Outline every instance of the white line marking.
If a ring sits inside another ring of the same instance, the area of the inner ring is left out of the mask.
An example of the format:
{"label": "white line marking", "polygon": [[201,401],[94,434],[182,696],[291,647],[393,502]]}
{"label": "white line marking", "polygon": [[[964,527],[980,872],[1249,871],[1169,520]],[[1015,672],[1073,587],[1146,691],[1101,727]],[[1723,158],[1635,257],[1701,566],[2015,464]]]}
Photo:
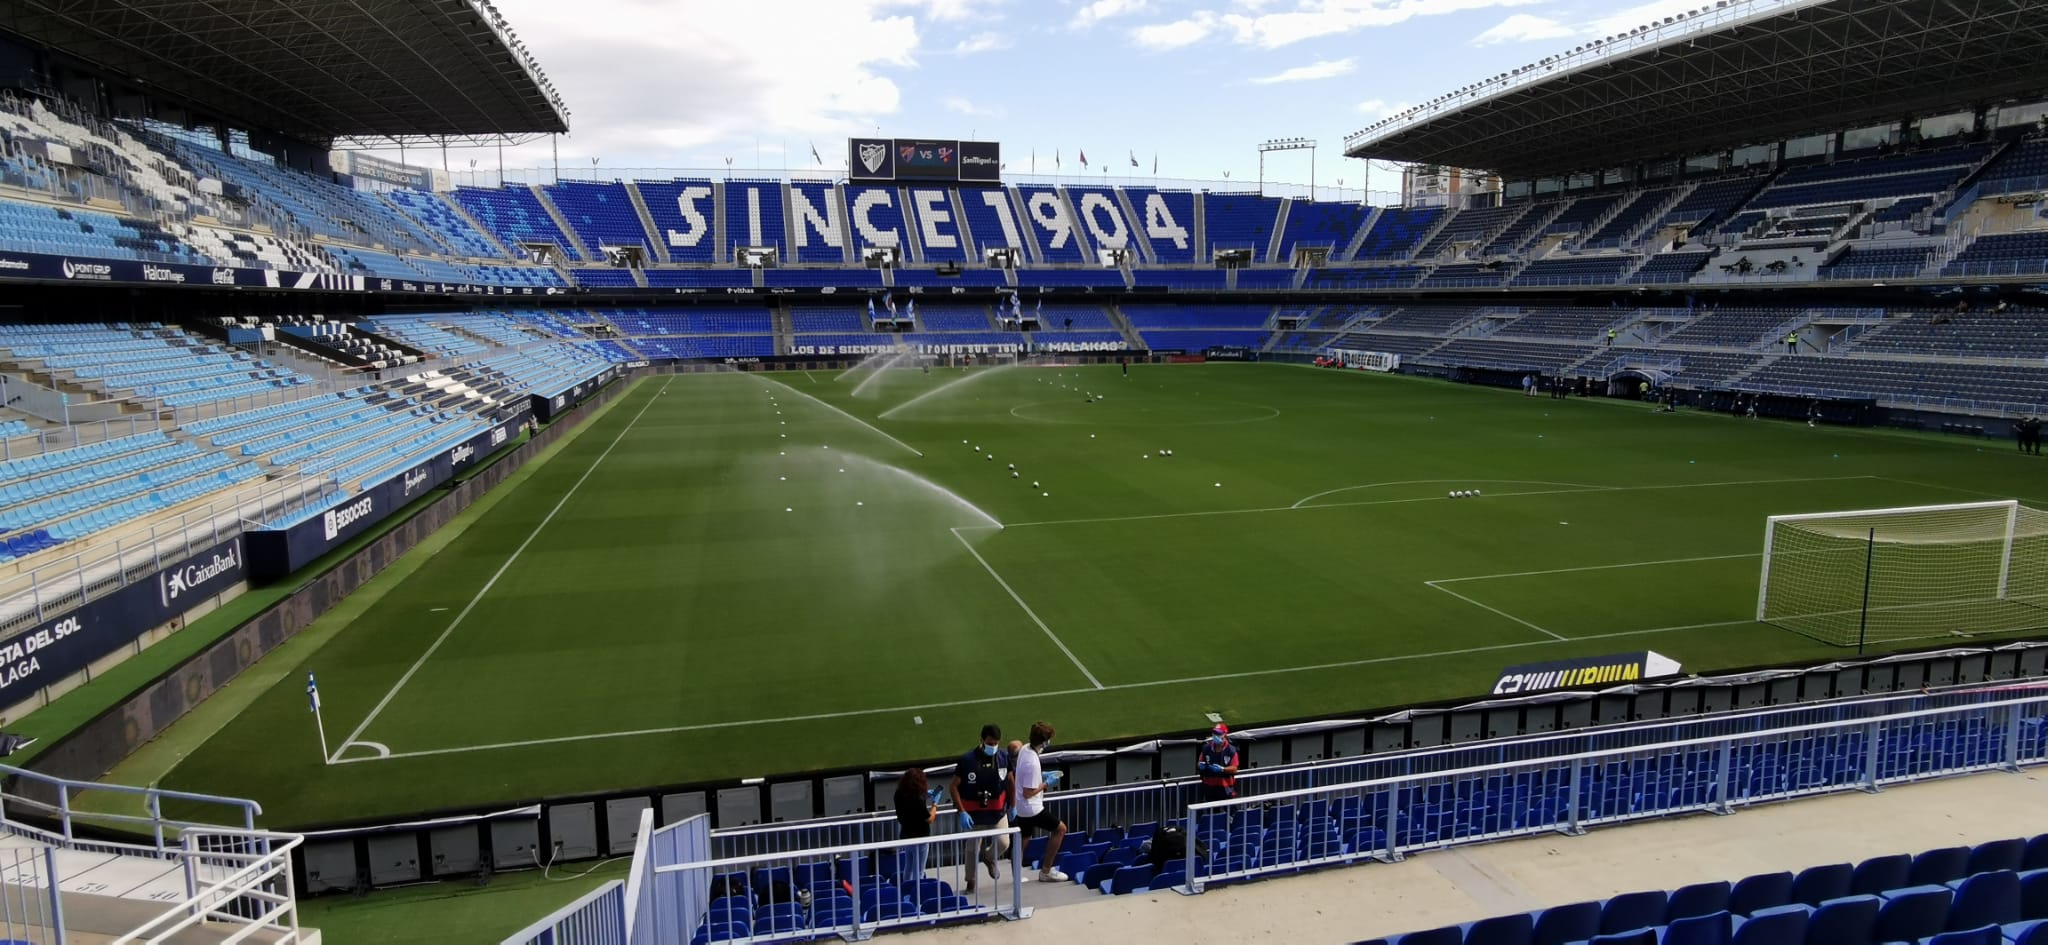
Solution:
{"label": "white line marking", "polygon": [[[389,758],[398,759],[623,738],[912,712],[948,708],[1203,683],[1430,659],[1615,638],[1724,627],[1757,625],[1753,619],[1732,620],[1583,636],[1562,640],[1533,640],[1425,653],[1375,657],[1347,661],[1108,685],[1098,689],[1076,688],[926,704],[855,710],[578,735],[394,753]],[[333,760],[338,764],[387,760],[383,758],[365,757]]]}
{"label": "white line marking", "polygon": [[950,530],[956,538],[998,583],[1042,631],[1068,658],[1096,689],[1104,688],[1103,684],[1083,665],[1069,648],[1049,627],[965,537],[960,534],[960,529],[956,528]]}
{"label": "white line marking", "polygon": [[[1319,505],[1210,510],[1096,518],[1007,523],[1003,526],[1009,529],[1040,526],[1113,523],[1148,520],[1332,509],[1438,501],[1454,501],[1445,496],[1424,496],[1408,498],[1327,503]],[[1843,481],[1880,478],[1866,475],[1818,477],[1636,486],[1612,486],[1589,489],[1540,490],[1521,492],[1508,492],[1479,499],[1578,494],[1734,486]]]}
{"label": "white line marking", "polygon": [[[370,749],[377,754],[359,760],[371,760],[391,757],[392,753],[389,747],[380,742],[363,740],[361,741],[350,741],[342,745],[335,753],[336,758],[353,746],[360,746]],[[333,761],[329,763],[339,763]]]}
{"label": "white line marking", "polygon": [[1490,612],[1562,642],[1566,638],[1535,624],[1443,586],[1434,581],[1425,581],[1425,585],[1447,594],[1472,605]]}
{"label": "white line marking", "polygon": [[1336,488],[1313,494],[1298,501],[1288,508],[1299,508],[1318,498],[1344,492],[1399,485],[1416,485],[1428,483],[1498,483],[1532,485],[1564,486],[1586,491],[1609,490],[1618,487],[1578,483],[1557,482],[1534,480],[1479,479],[1429,479],[1370,483]]}
{"label": "white line marking", "polygon": [[416,660],[343,742],[343,747],[358,742],[362,734],[425,663],[461,624],[477,605],[591,476],[672,382],[672,377],[657,395],[650,398],[570,489],[566,491],[558,502],[450,623],[423,654]]}
{"label": "white line marking", "polygon": [[1439,579],[1425,583],[1438,584],[1580,572],[1587,571],[1615,569],[1761,557],[1761,552],[1705,556],[1645,561],[1516,572]]}
{"label": "white line marking", "polygon": [[920,457],[925,456],[922,452],[861,419],[836,406],[775,379],[762,377],[763,381],[774,384],[812,401],[843,416],[868,429],[894,444]]}
{"label": "white line marking", "polygon": [[818,383],[816,377],[808,370],[804,370],[803,372],[808,379],[814,384]]}

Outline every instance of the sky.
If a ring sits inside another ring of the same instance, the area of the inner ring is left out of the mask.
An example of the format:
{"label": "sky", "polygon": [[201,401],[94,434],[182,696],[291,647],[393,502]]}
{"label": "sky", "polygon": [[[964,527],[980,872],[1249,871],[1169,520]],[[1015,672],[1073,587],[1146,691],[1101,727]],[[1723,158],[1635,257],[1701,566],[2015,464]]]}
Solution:
{"label": "sky", "polygon": [[[557,141],[562,176],[611,176],[634,169],[780,169],[791,167],[843,166],[849,135],[1001,141],[1007,174],[1077,174],[1084,154],[1091,174],[1151,176],[1167,179],[1254,181],[1259,173],[1258,142],[1279,138],[1314,138],[1316,183],[1359,189],[1369,166],[1341,156],[1343,136],[1416,102],[1664,16],[1700,7],[1699,0],[877,0],[492,0],[569,105],[571,132]],[[1308,153],[1277,153],[1267,158],[1266,179],[1306,183],[1311,173]],[[552,167],[550,140],[505,150],[507,169]],[[496,168],[496,151],[451,149],[452,170]],[[1374,195],[1398,187],[1398,173],[1370,170]],[[405,155],[414,164],[440,164],[439,153]]]}

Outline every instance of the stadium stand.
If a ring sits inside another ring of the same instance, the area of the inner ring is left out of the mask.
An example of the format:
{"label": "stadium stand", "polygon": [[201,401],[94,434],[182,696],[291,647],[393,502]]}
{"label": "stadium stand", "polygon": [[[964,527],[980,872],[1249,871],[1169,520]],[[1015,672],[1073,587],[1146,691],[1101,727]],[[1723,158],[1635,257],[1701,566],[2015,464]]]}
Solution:
{"label": "stadium stand", "polygon": [[622,182],[563,181],[543,188],[545,195],[574,230],[584,245],[594,251],[602,247],[638,247],[651,254],[652,242]]}
{"label": "stadium stand", "polygon": [[1388,208],[1376,217],[1353,258],[1363,260],[1395,261],[1409,259],[1443,216],[1444,211],[1439,208],[1396,209]]}

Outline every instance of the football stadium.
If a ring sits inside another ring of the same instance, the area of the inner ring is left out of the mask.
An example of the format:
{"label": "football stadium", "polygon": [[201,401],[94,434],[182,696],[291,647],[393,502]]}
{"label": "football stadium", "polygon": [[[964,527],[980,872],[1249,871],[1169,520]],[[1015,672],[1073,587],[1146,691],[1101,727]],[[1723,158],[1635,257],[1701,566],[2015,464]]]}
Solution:
{"label": "football stadium", "polygon": [[1316,142],[1265,141],[1258,182],[1050,173],[975,128],[848,136],[791,171],[561,171],[527,181],[452,172],[446,149],[560,146],[574,105],[485,0],[292,4],[0,2],[0,939],[27,943],[460,942],[669,945],[915,936],[919,941],[1350,941],[1442,945],[1991,945],[2048,941],[2048,834],[2037,771],[2048,756],[2048,118],[2048,6],[2014,0],[1710,0],[1601,36],[1548,41],[1527,63],[1377,118],[1342,141],[1344,157],[1397,171],[1394,193],[1269,182],[1263,159]]}

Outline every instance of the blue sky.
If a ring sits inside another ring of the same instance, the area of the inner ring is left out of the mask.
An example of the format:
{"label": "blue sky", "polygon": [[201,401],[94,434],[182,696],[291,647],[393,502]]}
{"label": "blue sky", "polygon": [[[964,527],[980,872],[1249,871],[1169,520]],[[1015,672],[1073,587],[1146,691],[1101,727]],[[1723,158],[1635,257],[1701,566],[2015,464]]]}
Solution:
{"label": "blue sky", "polygon": [[[813,143],[829,165],[842,162],[849,134],[1001,140],[1010,172],[1052,173],[1055,152],[1064,173],[1075,174],[1083,151],[1093,172],[1129,173],[1133,153],[1148,176],[1156,154],[1161,178],[1253,180],[1257,172],[1256,143],[1272,137],[1318,139],[1318,183],[1359,187],[1365,164],[1341,158],[1342,137],[1405,105],[1659,17],[1699,7],[1701,0],[1086,0],[493,0],[569,103],[573,132],[559,141],[563,172],[633,168],[695,168],[812,166]],[[1270,157],[1267,178],[1305,182],[1310,172],[1305,154]],[[548,166],[552,158],[546,141],[506,151],[506,168]],[[451,168],[495,167],[495,151],[450,153]],[[1391,190],[1398,177],[1375,170],[1371,187]],[[413,163],[439,163],[438,156],[413,152]]]}

